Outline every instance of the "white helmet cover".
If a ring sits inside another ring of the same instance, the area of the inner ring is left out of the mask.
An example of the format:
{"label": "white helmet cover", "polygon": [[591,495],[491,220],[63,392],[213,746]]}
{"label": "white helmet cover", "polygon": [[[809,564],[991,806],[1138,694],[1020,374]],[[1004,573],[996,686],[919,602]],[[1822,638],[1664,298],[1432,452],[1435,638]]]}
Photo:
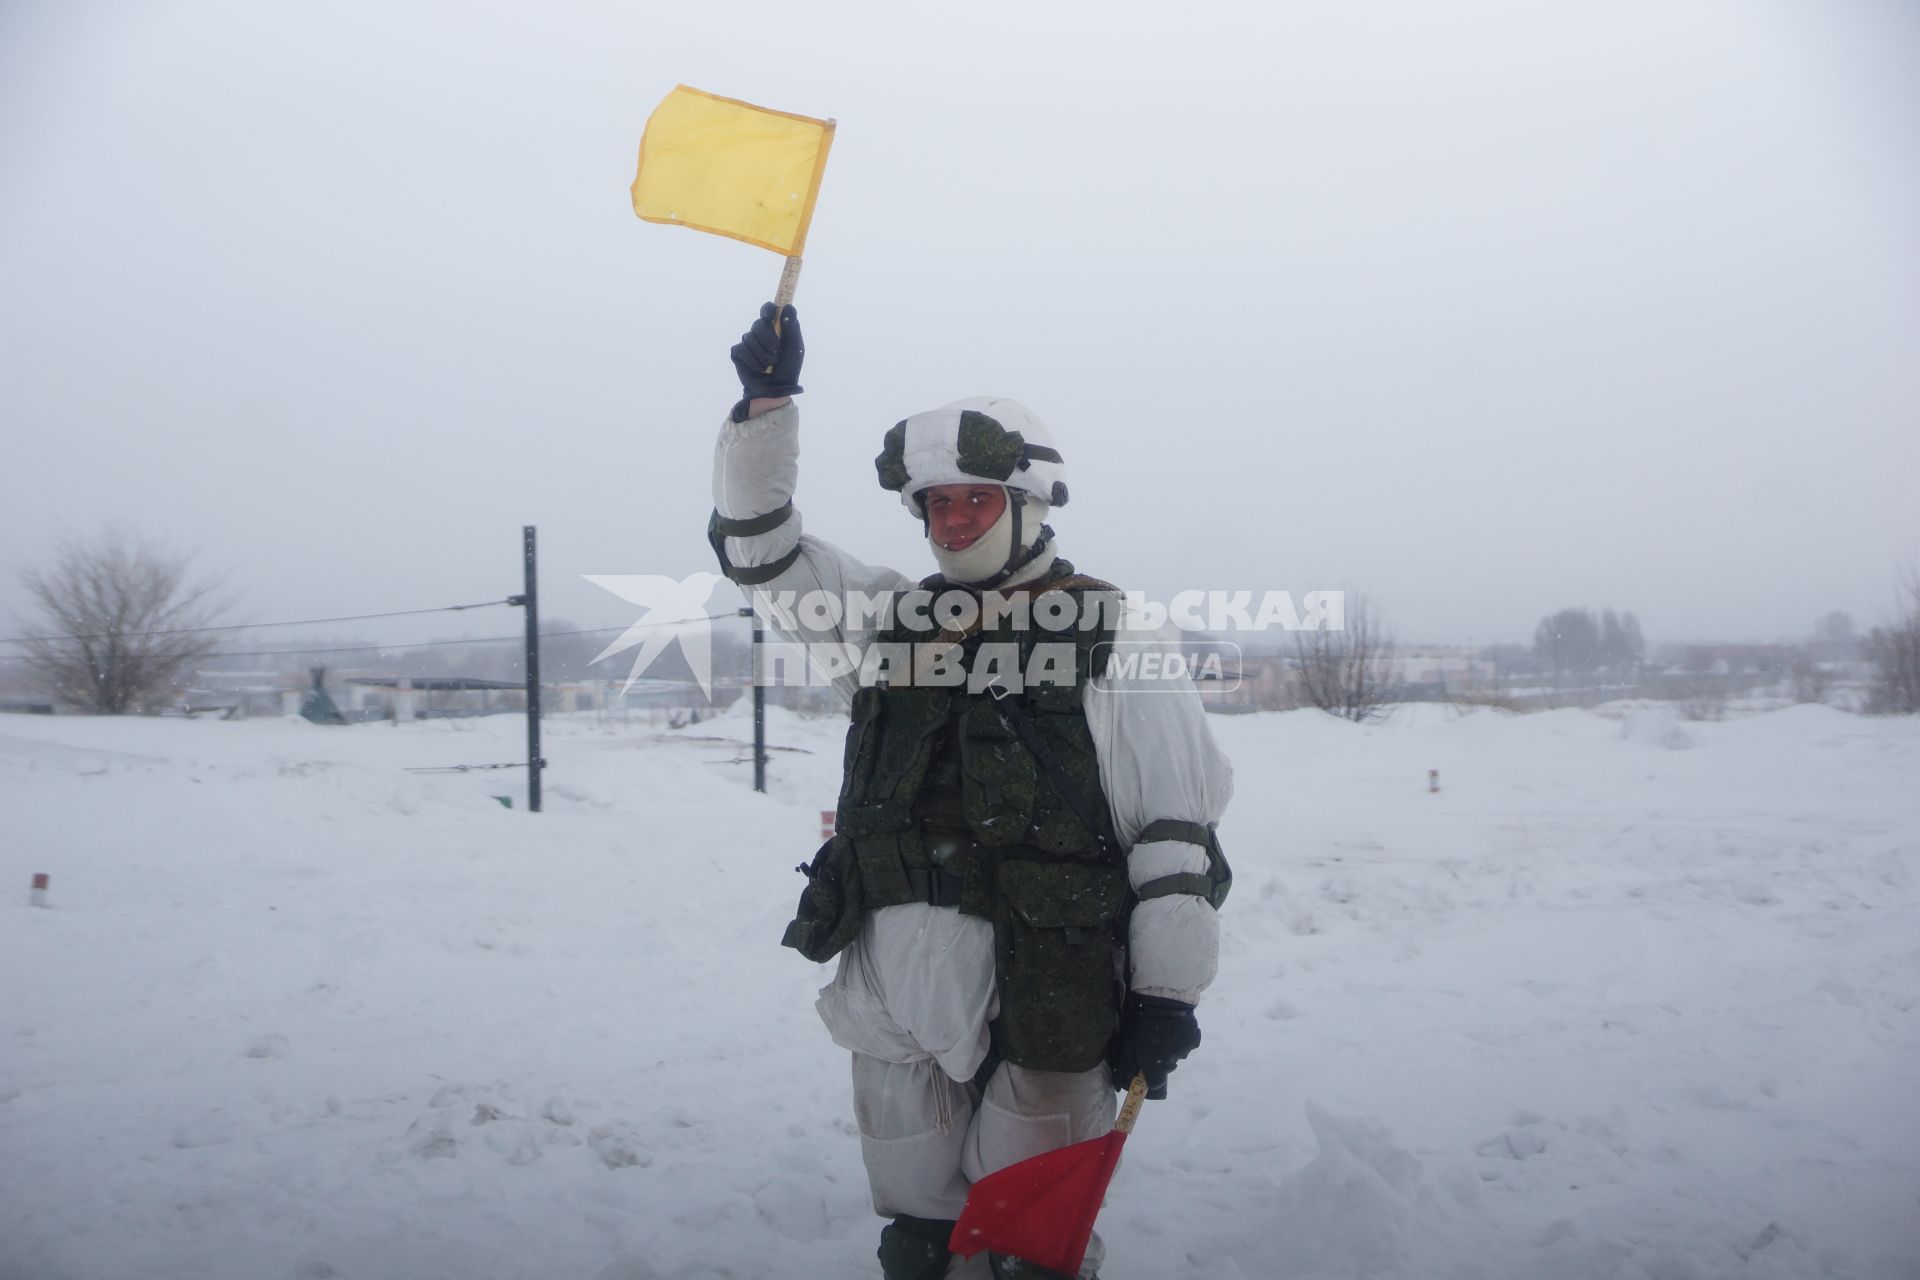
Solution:
{"label": "white helmet cover", "polygon": [[1054,508],[1064,506],[1068,500],[1065,465],[1045,424],[1022,404],[1003,397],[974,397],[911,416],[889,429],[875,463],[881,486],[900,494],[903,505],[923,520],[927,514],[919,495],[932,486],[989,482],[1026,493]]}

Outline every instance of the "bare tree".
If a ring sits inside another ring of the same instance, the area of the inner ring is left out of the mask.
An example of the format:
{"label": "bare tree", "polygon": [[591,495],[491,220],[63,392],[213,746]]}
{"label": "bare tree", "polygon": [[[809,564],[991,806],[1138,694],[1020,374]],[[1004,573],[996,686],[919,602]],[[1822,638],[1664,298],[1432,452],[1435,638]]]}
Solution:
{"label": "bare tree", "polygon": [[1826,703],[1833,690],[1834,679],[1832,673],[1812,656],[1802,655],[1794,659],[1789,666],[1790,693],[1795,703]]}
{"label": "bare tree", "polygon": [[[1601,622],[1588,610],[1571,606],[1540,620],[1533,640],[1533,653],[1537,662],[1551,671],[1554,685],[1558,689],[1566,675],[1588,676],[1603,662]],[[1624,636],[1617,643],[1625,645]]]}
{"label": "bare tree", "polygon": [[1390,664],[1393,645],[1380,623],[1370,600],[1358,592],[1346,594],[1343,630],[1295,631],[1295,662],[1299,672],[1301,696],[1307,704],[1360,724],[1383,715],[1393,704]]}
{"label": "bare tree", "polygon": [[1900,607],[1903,615],[1888,627],[1875,627],[1866,641],[1865,652],[1871,668],[1866,710],[1875,714],[1920,714],[1920,572],[1909,572],[1902,583]]}
{"label": "bare tree", "polygon": [[218,645],[217,637],[200,630],[216,622],[228,605],[216,597],[217,583],[187,581],[192,556],[176,554],[123,528],[113,525],[91,536],[62,539],[49,572],[23,572],[22,582],[45,616],[42,623],[29,629],[25,644],[29,666],[47,693],[100,715],[155,710],[178,688],[195,663]]}

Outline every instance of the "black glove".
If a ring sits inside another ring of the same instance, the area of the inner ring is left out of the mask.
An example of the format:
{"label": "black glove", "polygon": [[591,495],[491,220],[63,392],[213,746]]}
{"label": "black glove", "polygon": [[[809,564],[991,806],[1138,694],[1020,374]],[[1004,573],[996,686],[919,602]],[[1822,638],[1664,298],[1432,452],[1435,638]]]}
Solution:
{"label": "black glove", "polygon": [[790,304],[780,311],[780,331],[776,335],[773,321],[777,310],[772,302],[761,307],[759,317],[731,350],[731,357],[743,388],[744,398],[734,407],[732,418],[736,423],[746,420],[748,403],[754,398],[775,398],[794,395],[803,391],[798,379],[804,355],[804,344],[795,309]]}
{"label": "black glove", "polygon": [[1128,996],[1111,1065],[1116,1087],[1127,1089],[1136,1073],[1144,1073],[1148,1084],[1147,1099],[1160,1100],[1167,1098],[1167,1076],[1202,1040],[1193,1005],[1166,998],[1133,993]]}

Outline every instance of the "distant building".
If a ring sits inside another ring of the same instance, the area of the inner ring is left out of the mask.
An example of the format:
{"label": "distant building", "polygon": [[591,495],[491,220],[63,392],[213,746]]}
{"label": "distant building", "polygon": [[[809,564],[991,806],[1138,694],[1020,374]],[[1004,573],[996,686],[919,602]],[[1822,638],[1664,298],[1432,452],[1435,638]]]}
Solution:
{"label": "distant building", "polygon": [[55,714],[56,708],[52,701],[14,698],[0,698],[0,713],[9,713],[51,715]]}
{"label": "distant building", "polygon": [[399,676],[360,676],[349,676],[342,680],[341,710],[349,720],[411,720],[472,717],[526,710],[526,692],[524,683],[466,677]]}
{"label": "distant building", "polygon": [[1466,648],[1446,646],[1423,646],[1400,649],[1383,661],[1387,684],[1394,687],[1397,697],[1408,700],[1434,700],[1490,691],[1495,686],[1498,670],[1496,663],[1475,656],[1475,651]]}
{"label": "distant building", "polygon": [[1771,644],[1701,644],[1684,646],[1678,665],[1679,671],[1720,675],[1777,675],[1786,671],[1797,655],[1793,646]]}
{"label": "distant building", "polygon": [[1231,714],[1263,710],[1291,709],[1301,704],[1298,694],[1299,677],[1290,660],[1280,656],[1262,656],[1239,653],[1227,663],[1218,679],[1199,679],[1194,682],[1206,711]]}
{"label": "distant building", "polygon": [[305,672],[281,672],[254,670],[203,670],[195,671],[191,685],[181,699],[180,709],[191,715],[216,713],[224,718],[239,719],[258,716],[273,717],[297,714],[312,680]]}
{"label": "distant building", "polygon": [[[1425,646],[1397,651],[1379,662],[1384,684],[1390,687],[1393,700],[1436,700],[1487,692],[1497,685],[1498,667],[1467,648]],[[1291,709],[1305,704],[1297,665],[1290,654],[1241,654],[1231,661],[1221,679],[1195,681],[1207,710],[1223,713]]]}

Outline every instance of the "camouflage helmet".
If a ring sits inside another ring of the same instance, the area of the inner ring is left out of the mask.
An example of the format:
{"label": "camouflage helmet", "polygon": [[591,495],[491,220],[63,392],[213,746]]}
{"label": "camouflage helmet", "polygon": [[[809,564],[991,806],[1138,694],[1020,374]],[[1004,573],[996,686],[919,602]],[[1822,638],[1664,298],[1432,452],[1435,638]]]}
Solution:
{"label": "camouflage helmet", "polygon": [[1068,501],[1064,462],[1045,424],[1021,403],[1000,396],[964,399],[905,419],[888,430],[875,463],[881,487],[900,493],[902,504],[923,520],[926,514],[920,495],[931,486],[990,482],[1029,495],[1056,509]]}

